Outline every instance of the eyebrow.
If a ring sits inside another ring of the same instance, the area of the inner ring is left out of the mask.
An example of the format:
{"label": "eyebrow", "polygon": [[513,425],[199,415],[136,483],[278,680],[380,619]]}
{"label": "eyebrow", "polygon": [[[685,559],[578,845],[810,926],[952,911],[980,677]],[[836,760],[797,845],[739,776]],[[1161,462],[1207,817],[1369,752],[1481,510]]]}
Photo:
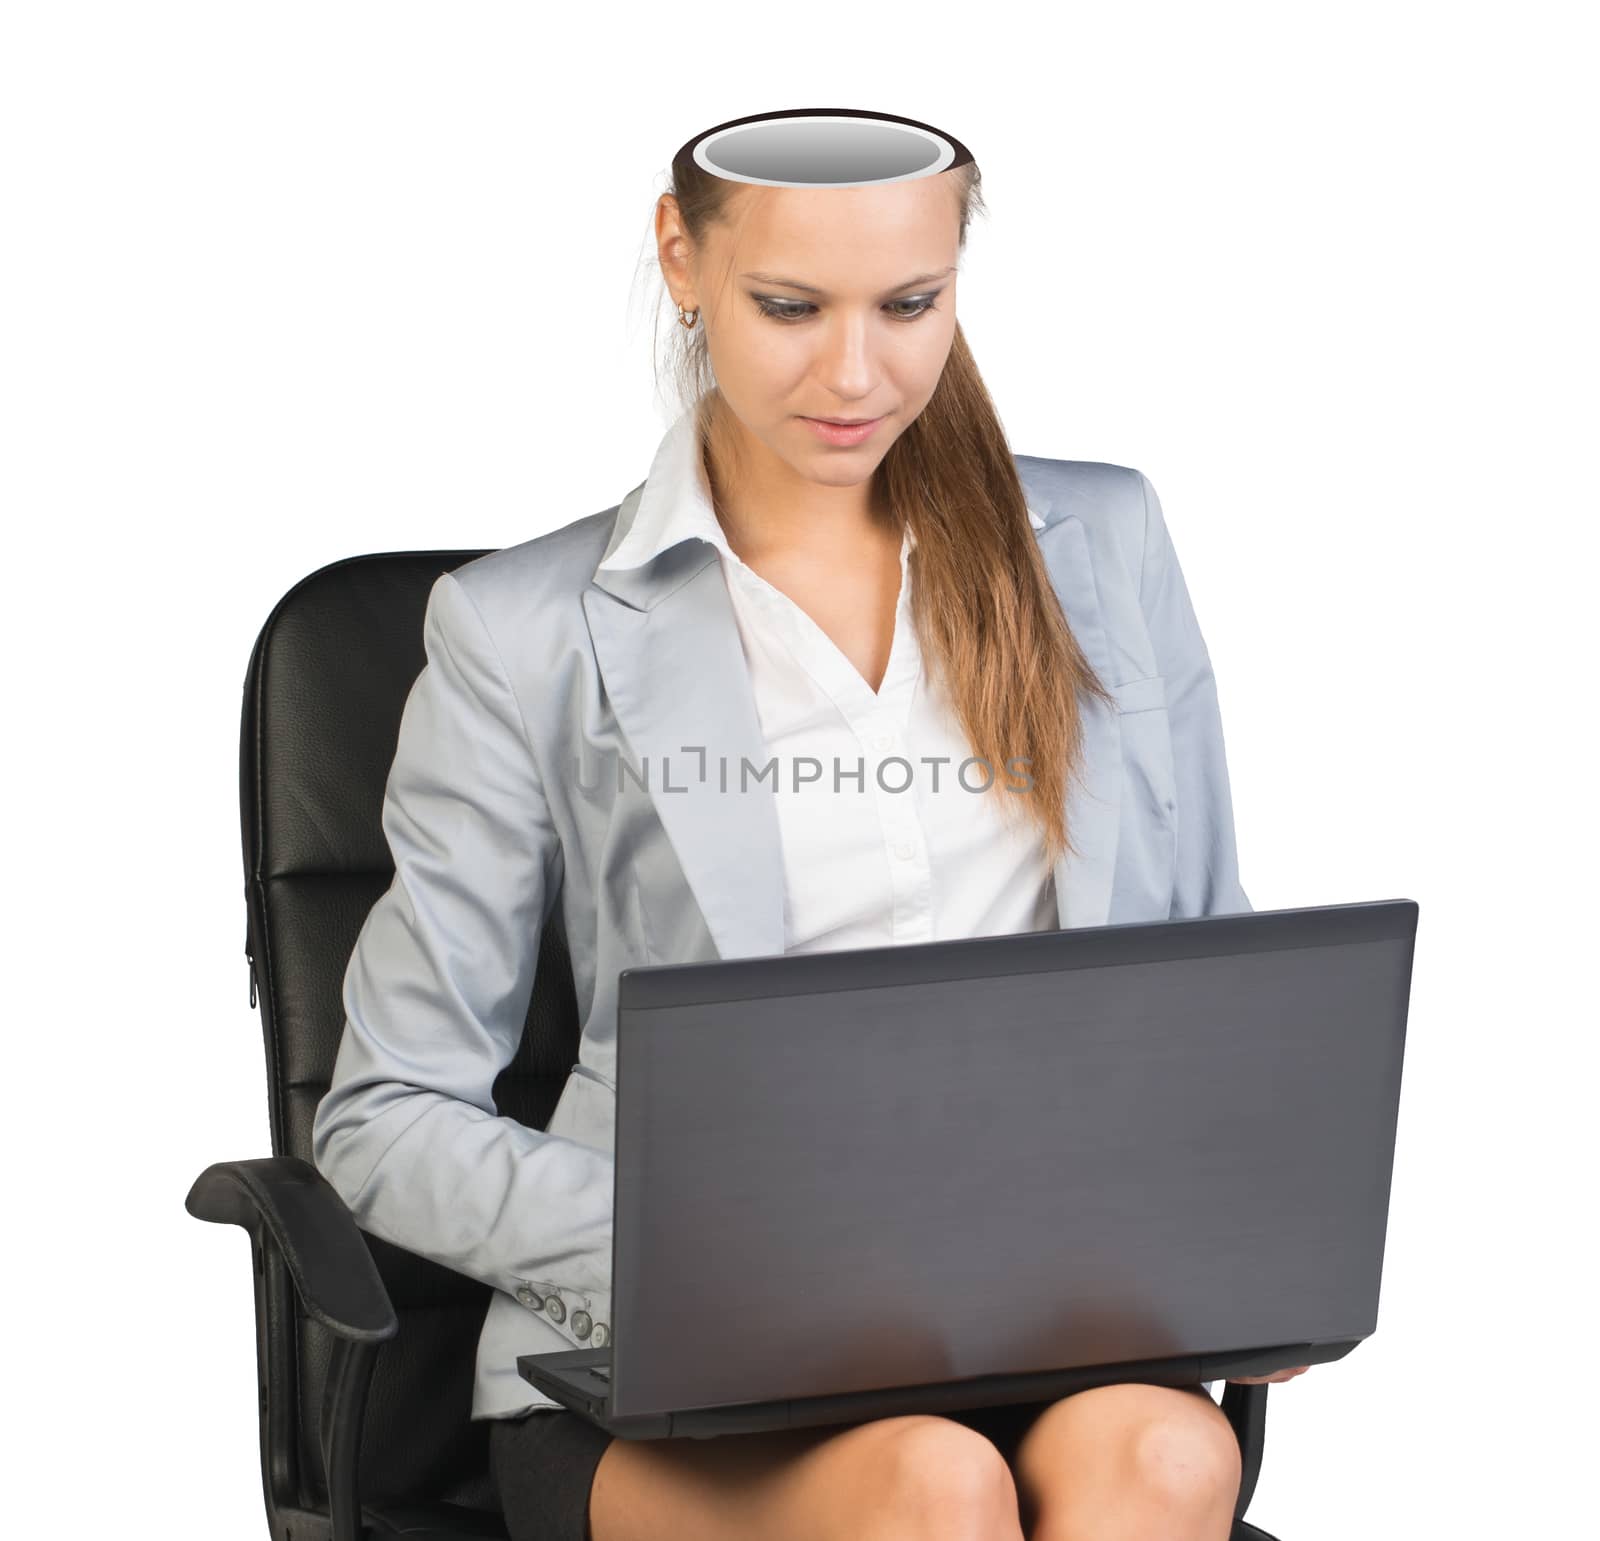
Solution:
{"label": "eyebrow", "polygon": [[[744,278],[791,288],[818,295],[826,295],[825,290],[784,276],[758,272],[749,272],[739,275]],[[911,286],[933,281],[955,271],[955,266],[943,270],[917,275],[885,291],[892,294]]]}

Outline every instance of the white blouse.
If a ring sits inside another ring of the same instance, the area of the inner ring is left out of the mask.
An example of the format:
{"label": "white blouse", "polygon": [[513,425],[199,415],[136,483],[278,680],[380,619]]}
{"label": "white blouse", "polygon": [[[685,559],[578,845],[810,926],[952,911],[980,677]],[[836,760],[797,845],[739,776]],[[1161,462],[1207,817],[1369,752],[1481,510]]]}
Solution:
{"label": "white blouse", "polygon": [[[716,546],[747,660],[767,752],[777,761],[776,803],[784,861],[786,951],[800,953],[1056,928],[1054,880],[1037,827],[1023,820],[1008,825],[991,804],[1000,793],[982,791],[991,773],[981,762],[961,768],[972,752],[944,692],[926,677],[910,612],[909,529],[900,549],[901,581],[888,668],[877,692],[806,612],[733,553],[715,513],[689,409],[664,435],[648,474],[667,496],[652,495],[649,527],[636,522],[602,568],[636,567],[683,538],[700,537]],[[1016,778],[999,765],[993,771],[1004,786]],[[1035,529],[1045,522],[1029,507]]]}

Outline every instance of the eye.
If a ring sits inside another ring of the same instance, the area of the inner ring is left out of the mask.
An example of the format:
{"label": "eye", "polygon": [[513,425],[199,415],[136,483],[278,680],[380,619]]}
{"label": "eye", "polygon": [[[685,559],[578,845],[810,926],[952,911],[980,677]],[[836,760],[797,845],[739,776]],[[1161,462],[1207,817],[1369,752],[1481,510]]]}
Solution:
{"label": "eye", "polygon": [[[774,296],[751,295],[760,313],[777,321],[791,323],[805,320],[808,313],[816,310],[816,306],[808,302],[796,301]],[[885,308],[894,320],[912,321],[937,308],[934,295],[922,295],[888,302]],[[908,312],[896,307],[915,307]]]}

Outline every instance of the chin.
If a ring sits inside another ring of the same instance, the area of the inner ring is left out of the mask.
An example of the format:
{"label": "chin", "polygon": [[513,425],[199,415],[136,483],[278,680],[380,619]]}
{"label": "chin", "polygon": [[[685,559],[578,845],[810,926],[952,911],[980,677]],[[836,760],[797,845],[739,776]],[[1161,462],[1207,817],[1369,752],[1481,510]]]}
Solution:
{"label": "chin", "polygon": [[881,460],[881,454],[870,459],[854,456],[846,463],[840,452],[835,450],[813,456],[808,471],[811,480],[821,485],[842,487],[859,485],[873,474]]}

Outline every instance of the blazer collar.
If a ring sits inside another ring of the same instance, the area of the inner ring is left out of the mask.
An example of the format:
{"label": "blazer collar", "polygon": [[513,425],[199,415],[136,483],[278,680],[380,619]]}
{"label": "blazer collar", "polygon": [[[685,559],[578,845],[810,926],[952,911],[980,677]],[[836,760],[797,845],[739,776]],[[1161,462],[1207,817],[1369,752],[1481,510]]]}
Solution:
{"label": "blazer collar", "polygon": [[[746,659],[719,562],[725,542],[709,501],[688,411],[667,431],[646,479],[622,499],[608,545],[581,600],[606,695],[637,764],[632,768],[649,793],[721,958],[784,953],[784,872],[780,833],[770,785],[754,778],[768,757]],[[1058,922],[1063,927],[1105,924],[1109,909],[1120,813],[1121,747],[1117,712],[1092,698],[1082,701],[1084,765],[1065,796],[1069,833],[1079,852],[1065,854],[1054,869]],[[1102,680],[1109,680],[1110,656],[1082,520],[1056,507],[1029,456],[1018,461],[1032,523],[1053,584],[1078,643]]]}
{"label": "blazer collar", "polygon": [[[609,542],[597,568],[596,579],[606,586],[600,574],[638,570],[681,541],[699,537],[727,555],[733,555],[714,509],[698,443],[694,408],[683,411],[662,437],[645,481],[624,500]],[[1036,531],[1044,527],[1045,521],[1030,503],[1027,516]],[[907,530],[907,547],[915,547],[915,535]]]}

